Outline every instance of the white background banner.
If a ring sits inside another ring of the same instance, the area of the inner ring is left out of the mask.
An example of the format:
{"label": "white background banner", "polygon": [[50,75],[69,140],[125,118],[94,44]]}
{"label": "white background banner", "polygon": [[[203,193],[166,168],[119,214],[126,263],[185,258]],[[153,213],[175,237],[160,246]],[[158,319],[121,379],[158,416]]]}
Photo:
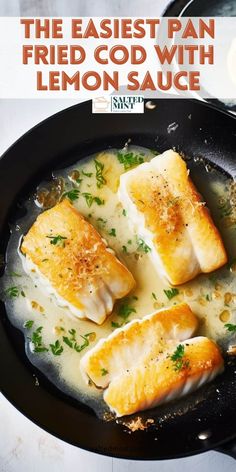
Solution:
{"label": "white background banner", "polygon": [[[236,17],[215,18],[214,38],[207,34],[202,38],[200,24],[202,20],[208,25],[210,18],[191,18],[197,37],[182,38],[189,18],[181,18],[182,26],[172,37],[168,39],[168,18],[160,18],[160,25],[156,24],[154,37],[150,38],[150,19],[146,18],[138,19],[144,21],[145,37],[134,37],[137,30],[134,25],[135,18],[127,19],[131,22],[129,32],[132,37],[124,39],[120,35],[122,18],[110,18],[110,27],[118,38],[107,38],[101,37],[104,32],[101,27],[102,18],[92,18],[99,37],[82,38],[72,38],[72,18],[62,18],[62,38],[45,38],[44,34],[39,38],[35,37],[36,30],[35,23],[30,26],[30,37],[25,39],[25,27],[17,17],[0,17],[0,57],[1,63],[0,86],[0,98],[73,98],[85,99],[103,96],[108,93],[135,94],[150,97],[159,96],[160,88],[166,88],[166,92],[177,94],[184,97],[189,96],[214,97],[232,100],[236,98]],[[176,51],[170,64],[160,64],[156,50],[157,45],[162,52],[165,46],[173,53],[173,46]],[[200,90],[189,90],[191,80],[199,72]],[[78,22],[81,35],[86,31],[90,18],[82,17]],[[125,64],[114,64],[111,51],[114,46],[119,46],[114,56],[118,60],[126,56]],[[96,54],[103,61],[107,60],[107,64],[101,64],[96,61],[94,52],[101,44],[105,48]],[[213,48],[213,64],[209,64],[207,57],[209,46]],[[146,50],[146,57],[143,63],[135,64],[135,51],[137,62],[142,57],[142,48]],[[36,54],[43,45],[45,54],[43,62]],[[73,54],[73,47],[76,59],[82,58],[80,64],[70,64]],[[175,88],[174,79],[180,73],[179,87]],[[49,18],[49,29],[52,34],[52,19]],[[117,77],[116,88],[111,84]],[[25,53],[25,64],[23,64],[23,46]],[[58,57],[64,63],[58,65]],[[88,86],[94,86],[94,90],[88,90]],[[46,18],[41,18],[41,27]],[[205,56],[204,64],[199,64]],[[132,71],[132,81],[128,74]],[[64,72],[68,80],[63,79]],[[168,88],[168,79],[172,86]],[[195,64],[190,64],[192,57]],[[111,80],[104,80],[109,76]],[[180,74],[184,71],[186,76]]]}

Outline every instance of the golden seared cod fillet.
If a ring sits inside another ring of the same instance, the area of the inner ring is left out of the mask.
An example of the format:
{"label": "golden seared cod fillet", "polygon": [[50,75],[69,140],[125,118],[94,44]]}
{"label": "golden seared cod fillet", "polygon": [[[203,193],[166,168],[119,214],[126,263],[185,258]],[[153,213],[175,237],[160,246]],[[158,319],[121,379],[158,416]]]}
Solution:
{"label": "golden seared cod fillet", "polygon": [[144,163],[122,175],[120,179],[119,198],[127,212],[128,217],[136,234],[144,240],[151,250],[149,254],[157,270],[173,285],[182,284],[192,279],[199,273],[206,273],[216,270],[227,262],[227,255],[220,235],[205,205],[190,178],[186,164],[179,154],[171,150],[169,150],[154,158],[148,163]]}
{"label": "golden seared cod fillet", "polygon": [[218,347],[214,342],[204,337],[197,337],[192,339],[186,340],[181,344],[171,341],[168,349],[162,354],[156,357],[150,358],[148,362],[137,362],[135,367],[129,371],[124,372],[113,379],[104,393],[104,399],[108,406],[118,416],[129,415],[136,412],[154,407],[161,404],[183,396],[195,390],[205,383],[210,381],[223,370],[224,365],[222,356]]}
{"label": "golden seared cod fillet", "polygon": [[148,359],[157,357],[166,347],[167,340],[171,339],[181,341],[188,338],[194,334],[198,324],[198,320],[187,304],[183,303],[169,308],[162,309],[157,312],[147,316],[142,319],[133,320],[124,327],[117,329],[105,339],[99,340],[95,347],[86,353],[81,360],[80,364],[82,373],[85,380],[91,379],[98,387],[106,388],[109,383],[138,364],[146,365]]}
{"label": "golden seared cod fillet", "polygon": [[65,199],[54,207],[40,214],[24,238],[21,247],[21,251],[25,255],[24,262],[25,269],[33,278],[37,278],[48,292],[54,294],[58,303],[63,306],[68,306],[71,312],[77,317],[90,319],[98,324],[102,324],[107,315],[111,313],[115,300],[123,297],[131,291],[135,284],[134,278],[127,268],[121,263],[109,249],[93,226],[85,220],[83,216]]}

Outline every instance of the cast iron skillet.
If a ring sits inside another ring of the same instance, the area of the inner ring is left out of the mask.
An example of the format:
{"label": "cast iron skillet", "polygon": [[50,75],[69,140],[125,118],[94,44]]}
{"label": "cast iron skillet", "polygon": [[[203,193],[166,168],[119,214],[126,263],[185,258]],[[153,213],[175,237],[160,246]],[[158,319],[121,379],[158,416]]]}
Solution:
{"label": "cast iron skillet", "polygon": [[[38,425],[61,439],[85,449],[107,455],[130,459],[165,459],[176,458],[202,452],[212,448],[218,448],[223,444],[232,440],[236,435],[236,361],[226,365],[226,371],[212,383],[199,390],[190,396],[179,401],[142,414],[143,419],[155,418],[158,426],[151,426],[145,431],[138,431],[129,435],[124,425],[113,422],[103,422],[96,417],[92,410],[58,391],[25,357],[23,335],[10,325],[3,304],[0,305],[0,385],[2,392],[15,407]],[[153,109],[145,109],[145,114],[91,114],[91,101],[67,109],[51,117],[32,129],[9,148],[0,161],[0,199],[1,205],[0,220],[1,242],[0,252],[4,254],[9,236],[8,225],[21,210],[19,204],[22,198],[53,169],[61,167],[92,153],[110,147],[122,147],[129,137],[135,144],[154,148],[161,152],[173,146],[191,156],[196,155],[205,157],[231,175],[236,171],[235,149],[236,123],[235,118],[210,106],[198,101],[179,99],[160,99],[152,102],[157,106]],[[168,134],[168,125],[175,122],[179,125],[175,132]],[[233,443],[227,446],[233,455]],[[39,386],[35,385],[35,375],[39,381]],[[204,187],[199,190],[204,194]]]}

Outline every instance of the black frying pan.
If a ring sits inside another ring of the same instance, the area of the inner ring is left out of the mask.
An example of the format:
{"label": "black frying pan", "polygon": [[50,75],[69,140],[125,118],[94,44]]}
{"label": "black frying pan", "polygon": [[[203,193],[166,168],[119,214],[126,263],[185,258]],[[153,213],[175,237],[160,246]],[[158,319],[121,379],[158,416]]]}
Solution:
{"label": "black frying pan", "polygon": [[[85,449],[111,456],[133,459],[167,459],[180,457],[202,452],[212,448],[218,448],[228,441],[228,452],[233,454],[233,442],[229,443],[236,435],[236,361],[226,362],[225,372],[212,383],[183,399],[141,414],[143,420],[154,416],[156,425],[144,430],[127,435],[127,429],[114,421],[106,423],[98,419],[89,408],[61,393],[34,367],[29,363],[25,354],[23,335],[9,323],[3,303],[0,305],[0,385],[2,392],[12,404],[29,418],[43,428],[61,439]],[[1,242],[0,252],[4,254],[9,236],[8,223],[12,221],[21,210],[19,204],[21,198],[34,188],[53,169],[65,166],[81,157],[109,147],[122,147],[129,137],[135,144],[157,149],[161,152],[173,146],[191,156],[196,155],[205,157],[231,175],[236,174],[236,158],[235,154],[236,134],[236,123],[235,118],[201,102],[181,99],[161,99],[155,101],[155,109],[145,109],[145,114],[91,114],[91,101],[67,109],[46,120],[28,132],[11,147],[3,156],[0,162],[0,199],[1,205],[0,220]],[[174,133],[168,133],[168,125],[174,122],[180,124]],[[39,386],[35,385],[35,375],[39,381]],[[204,188],[200,189],[204,196]]]}

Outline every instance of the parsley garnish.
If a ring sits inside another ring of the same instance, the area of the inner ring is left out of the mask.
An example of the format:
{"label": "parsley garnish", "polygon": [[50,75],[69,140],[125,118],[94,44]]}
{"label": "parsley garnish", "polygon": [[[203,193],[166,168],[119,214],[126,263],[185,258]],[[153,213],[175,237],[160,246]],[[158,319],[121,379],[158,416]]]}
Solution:
{"label": "parsley garnish", "polygon": [[106,184],[106,180],[103,175],[104,165],[99,161],[95,159],[94,162],[95,162],[96,176],[97,183],[97,187],[100,188],[104,185]]}
{"label": "parsley garnish", "polygon": [[151,251],[151,248],[147,245],[143,239],[139,238],[138,237],[137,242],[138,245],[137,250],[140,252],[147,253]]}
{"label": "parsley garnish", "polygon": [[104,200],[101,200],[100,198],[89,193],[84,193],[82,194],[85,199],[88,206],[89,207],[91,207],[94,202],[98,205],[99,205],[99,206],[104,204]]}
{"label": "parsley garnish", "polygon": [[112,327],[114,328],[118,328],[122,326],[123,324],[122,322],[120,325],[120,323],[112,321],[111,324]]}
{"label": "parsley garnish", "polygon": [[152,291],[152,296],[154,300],[157,300],[156,294],[153,292]]}
{"label": "parsley garnish", "polygon": [[101,368],[101,375],[104,376],[108,374],[108,370],[104,369],[106,368]]}
{"label": "parsley garnish", "polygon": [[210,294],[206,294],[205,299],[206,297],[206,300],[210,302],[212,299],[211,295]]}
{"label": "parsley garnish", "polygon": [[179,290],[176,288],[171,288],[169,289],[165,289],[163,290],[168,299],[170,300],[174,297],[179,294]]}
{"label": "parsley garnish", "polygon": [[66,344],[71,348],[73,348],[73,343],[68,337],[64,336],[63,335],[63,340],[65,344]]}
{"label": "parsley garnish", "polygon": [[106,225],[107,222],[108,221],[100,217],[96,219],[98,220],[97,221],[103,225]]}
{"label": "parsley garnish", "polygon": [[127,320],[131,313],[136,313],[136,309],[133,307],[125,303],[121,305],[118,312],[118,316],[122,318],[124,320],[120,323],[112,321],[111,324],[111,326],[117,328],[123,326],[127,321]]}
{"label": "parsley garnish", "polygon": [[26,320],[23,326],[23,327],[27,329],[31,329],[34,323],[34,321],[32,320],[27,320],[27,322]]}
{"label": "parsley garnish", "polygon": [[[66,197],[72,202],[79,198],[80,191],[77,189],[73,189],[69,191],[63,193],[62,197]],[[78,183],[80,183],[79,181]]]}
{"label": "parsley garnish", "polygon": [[189,367],[189,362],[188,360],[184,360],[185,348],[185,346],[181,344],[179,344],[174,352],[171,357],[170,357],[174,364],[174,370],[179,371],[183,368],[185,368]]}
{"label": "parsley garnish", "polygon": [[47,352],[48,350],[44,345],[42,341],[42,337],[41,332],[43,328],[42,326],[38,328],[32,333],[31,343],[33,344],[33,352]]}
{"label": "parsley garnish", "polygon": [[72,329],[68,331],[71,336],[70,337],[70,338],[66,336],[63,336],[63,340],[65,344],[67,344],[70,348],[75,350],[76,352],[80,352],[89,345],[89,342],[91,338],[93,338],[95,333],[93,332],[88,333],[84,335],[80,335],[80,337],[85,341],[81,344],[79,344],[77,343],[76,334],[76,330],[74,329]]}
{"label": "parsley garnish", "polygon": [[45,236],[50,239],[51,239],[50,244],[55,245],[62,246],[60,247],[65,247],[65,243],[64,239],[65,240],[68,238],[60,235],[52,236],[47,235],[49,236]]}
{"label": "parsley garnish", "polygon": [[92,177],[93,173],[86,173],[86,172],[82,170],[82,174],[87,177],[90,178]]}
{"label": "parsley garnish", "polygon": [[58,356],[62,354],[60,353],[62,353],[64,349],[62,345],[61,345],[59,340],[56,340],[54,344],[50,344],[51,352],[52,350],[53,355]]}
{"label": "parsley garnish", "polygon": [[128,305],[124,304],[123,303],[120,307],[118,314],[119,316],[125,320],[129,317],[131,313],[135,313],[136,311],[136,309]]}
{"label": "parsley garnish", "polygon": [[15,298],[19,296],[20,294],[19,288],[16,286],[11,286],[13,287],[8,287],[5,292],[7,296],[9,296],[11,298]]}
{"label": "parsley garnish", "polygon": [[13,271],[9,274],[11,277],[22,277],[22,275],[17,273]]}
{"label": "parsley garnish", "polygon": [[108,234],[111,236],[116,237],[116,229],[115,228],[111,228],[111,229]]}
{"label": "parsley garnish", "polygon": [[127,216],[127,212],[124,208],[122,211],[122,215],[125,216]]}
{"label": "parsley garnish", "polygon": [[140,154],[136,154],[133,152],[125,153],[121,152],[117,152],[117,157],[120,163],[124,165],[124,169],[127,170],[140,164],[144,162],[144,159],[142,155]]}
{"label": "parsley garnish", "polygon": [[128,251],[126,246],[124,244],[122,247],[122,251],[127,254],[128,254]]}
{"label": "parsley garnish", "polygon": [[224,325],[226,329],[230,332],[236,332],[236,325],[234,324],[228,323]]}

